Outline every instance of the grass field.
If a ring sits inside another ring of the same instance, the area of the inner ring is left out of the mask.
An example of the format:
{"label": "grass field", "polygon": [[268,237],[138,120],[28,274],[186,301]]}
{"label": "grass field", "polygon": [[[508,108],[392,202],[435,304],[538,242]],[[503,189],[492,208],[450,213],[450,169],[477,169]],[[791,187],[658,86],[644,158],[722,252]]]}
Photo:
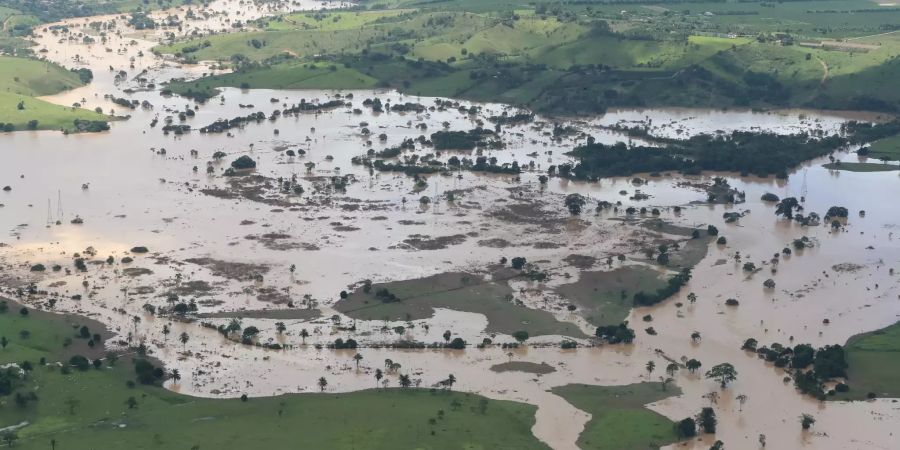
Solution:
{"label": "grass field", "polygon": [[681,393],[677,387],[670,387],[664,392],[660,383],[639,383],[625,386],[600,386],[573,384],[553,388],[551,392],[562,397],[574,406],[592,415],[577,443],[581,449],[615,450],[655,449],[678,441],[674,428],[674,423],[665,417],[646,408],[644,405]]}
{"label": "grass field", "polygon": [[0,122],[13,124],[16,130],[27,130],[29,121],[38,120],[36,129],[58,130],[63,129],[73,129],[73,120],[108,120],[106,116],[84,109],[60,106],[35,98],[39,96],[52,94],[83,85],[78,75],[57,65],[32,59],[0,56]]}
{"label": "grass field", "polygon": [[592,324],[597,326],[610,325],[618,325],[626,319],[633,305],[632,301],[634,294],[640,291],[652,292],[665,285],[665,280],[660,277],[660,273],[652,269],[642,266],[621,267],[611,271],[585,271],[580,274],[578,280],[574,283],[562,285],[555,289],[558,294],[578,305],[578,311]]}
{"label": "grass field", "polygon": [[[122,356],[112,366],[107,359],[100,369],[77,370],[65,375],[55,361],[66,361],[75,353],[97,358],[102,351],[89,349],[85,340],[76,337],[79,325],[89,325],[93,333],[101,330],[97,324],[80,319],[32,311],[27,317],[22,317],[15,306],[0,316],[0,333],[10,341],[0,352],[0,365],[29,361],[35,366],[25,380],[17,382],[16,393],[36,392],[38,399],[22,407],[13,403],[12,396],[0,397],[0,428],[28,421],[28,425],[18,429],[15,449],[48,449],[55,440],[57,449],[90,450],[101,448],[166,449],[261,447],[267,448],[398,449],[547,449],[531,433],[536,407],[514,402],[488,400],[476,395],[452,392],[409,389],[379,389],[347,394],[314,393],[250,399],[208,399],[188,397],[152,386],[127,387],[125,382],[134,378],[130,356]],[[125,403],[131,396],[137,401],[133,409]],[[31,332],[26,339],[20,335],[21,329]],[[46,358],[46,366],[39,363],[41,358]],[[73,344],[63,346],[68,338]]]}
{"label": "grass field", "polygon": [[832,170],[840,170],[854,172],[876,172],[895,171],[900,170],[900,166],[878,163],[863,163],[843,162],[839,164],[830,163],[822,165],[827,169]]}
{"label": "grass field", "polygon": [[[450,96],[482,101],[497,101],[526,106],[539,112],[572,114],[602,112],[609,106],[782,107],[900,111],[900,34],[882,34],[900,19],[900,11],[883,9],[866,0],[797,1],[780,4],[737,3],[582,5],[539,2],[529,7],[506,0],[419,2],[401,0],[370,5],[369,11],[292,14],[260,22],[257,30],[208,37],[156,47],[157,52],[176,54],[188,61],[210,60],[231,61],[235,55],[258,64],[239,65],[235,74],[170,85],[172,92],[202,98],[214,95],[216,86],[319,88],[391,87],[416,95]],[[843,51],[799,45],[799,43],[848,38],[866,47]],[[334,77],[318,77],[308,65],[337,67]],[[785,46],[780,33],[791,36]]]}
{"label": "grass field", "polygon": [[[527,331],[531,336],[550,335],[560,335],[581,338],[586,336],[575,324],[557,321],[550,312],[518,306],[512,302],[513,291],[504,281],[496,282],[486,281],[476,276],[462,273],[447,273],[424,278],[373,285],[370,294],[360,289],[334,304],[335,309],[355,319],[368,320],[417,320],[433,317],[435,307],[484,314],[488,319],[487,332],[510,334],[522,330]],[[374,294],[380,289],[386,289],[398,297],[400,301],[384,302]]]}
{"label": "grass field", "polygon": [[865,399],[869,392],[875,393],[879,397],[900,397],[900,350],[900,322],[883,329],[855,336],[849,339],[845,348],[847,362],[849,366],[847,383],[850,387],[850,391],[843,394],[839,393],[832,398],[840,400],[856,400]]}
{"label": "grass field", "polygon": [[894,137],[883,139],[873,143],[870,148],[870,157],[878,159],[885,158],[889,160],[900,160],[900,136],[894,136]]}

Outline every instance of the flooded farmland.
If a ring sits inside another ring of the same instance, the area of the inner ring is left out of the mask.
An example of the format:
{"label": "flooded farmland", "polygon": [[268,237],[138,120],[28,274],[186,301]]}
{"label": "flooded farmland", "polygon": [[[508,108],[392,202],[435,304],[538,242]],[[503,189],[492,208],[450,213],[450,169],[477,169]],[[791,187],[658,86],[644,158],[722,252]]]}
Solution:
{"label": "flooded farmland", "polygon": [[[161,93],[164,81],[212,72],[211,65],[182,66],[150,51],[164,32],[140,34],[112,15],[118,26],[106,43],[84,44],[67,36],[96,33],[86,25],[96,18],[69,20],[66,32],[49,26],[37,41],[46,58],[66,66],[92,68],[91,85],[44,99],[125,116],[104,133],[19,132],[0,135],[5,161],[0,167],[0,204],[2,284],[8,297],[32,283],[40,293],[27,300],[34,306],[85,315],[110,326],[120,343],[144,342],[153,356],[183,373],[183,382],[166,386],[189,395],[212,397],[264,396],[317,390],[316,380],[327,375],[329,392],[345,392],[377,387],[374,371],[390,360],[425,388],[455,374],[456,389],[539,406],[533,434],[553,448],[572,449],[589,416],[550,391],[570,383],[617,385],[658,380],[644,369],[648,360],[697,358],[707,367],[727,360],[741,374],[713,405],[719,414],[718,438],[737,448],[757,448],[757,435],[765,433],[772,448],[895,448],[900,408],[891,398],[859,402],[820,402],[796,393],[781,371],[740,350],[743,341],[843,344],[849,337],[894,324],[900,312],[900,217],[895,198],[900,189],[898,172],[858,173],[825,169],[828,157],[810,161],[781,179],[711,173],[694,176],[659,174],[585,182],[539,178],[550,167],[572,159],[565,153],[592,136],[599,142],[633,141],[615,125],[643,126],[651,136],[674,137],[739,130],[836,133],[847,119],[883,120],[821,111],[616,110],[595,118],[572,121],[545,117],[500,127],[495,148],[466,151],[426,148],[418,139],[439,130],[493,128],[490,118],[520,112],[513,106],[404,95],[393,91],[288,91],[227,88],[204,104]],[[371,170],[354,158],[397,147],[405,158],[496,158],[497,164],[518,164],[522,174],[491,174],[462,170],[411,177],[399,172]],[[705,395],[720,388],[715,382],[683,370],[673,378],[682,393],[649,406],[675,421],[711,403]],[[850,209],[843,227],[805,226],[776,216],[774,203],[760,200],[764,193],[804,198],[804,210],[823,213],[834,205]],[[213,2],[214,15],[178,32],[223,32],[234,19],[248,20],[278,11],[275,6],[251,7],[232,2]],[[681,265],[694,268],[691,282],[672,297],[652,307],[631,308],[630,296],[677,273]],[[637,331],[633,345],[604,345],[592,338],[598,325],[614,325],[626,319]],[[714,177],[721,177],[747,200],[729,205],[706,201]],[[236,319],[259,330],[248,345],[226,338],[216,328]],[[405,348],[397,342],[444,343],[457,337],[470,345],[465,349]],[[563,199],[574,192],[590,199],[580,216],[569,215]],[[644,253],[663,244],[671,248],[674,263],[662,267]],[[504,261],[523,257],[538,276],[520,277]],[[259,114],[238,127],[200,132],[218,121]],[[796,417],[814,412],[819,432],[799,433]],[[257,163],[252,171],[229,174],[229,163],[245,155]],[[195,320],[153,314],[185,302]],[[337,338],[355,340],[364,359],[354,362],[356,351],[328,348]],[[690,233],[713,224],[728,243]],[[806,237],[809,247],[772,259],[795,240]],[[518,330],[529,331],[528,345],[509,346]],[[708,439],[677,444],[678,448],[709,448]],[[382,302],[378,292],[394,293],[406,302]],[[138,102],[133,109],[112,102],[109,95]],[[328,105],[275,115],[296,105]],[[398,370],[388,370],[384,381],[395,387]],[[321,4],[303,2],[283,9],[318,8]],[[838,160],[856,161],[857,154],[839,151]],[[377,98],[385,107],[377,113],[366,100]],[[563,340],[575,341],[577,348],[560,349]],[[739,219],[726,223],[725,213],[738,213]],[[752,261],[760,271],[741,269]],[[616,208],[594,208],[605,201]],[[87,269],[72,266],[77,257]]]}

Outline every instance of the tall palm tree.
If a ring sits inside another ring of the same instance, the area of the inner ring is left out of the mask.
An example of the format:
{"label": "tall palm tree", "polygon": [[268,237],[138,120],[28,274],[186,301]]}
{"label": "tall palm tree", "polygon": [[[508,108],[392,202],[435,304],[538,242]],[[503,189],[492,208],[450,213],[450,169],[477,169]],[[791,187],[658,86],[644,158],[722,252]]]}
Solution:
{"label": "tall palm tree", "polygon": [[184,348],[186,348],[186,345],[189,340],[189,336],[186,332],[182,332],[179,338],[180,342],[182,343]]}
{"label": "tall palm tree", "polygon": [[740,394],[736,396],[736,398],[739,402],[739,412],[742,412],[742,408],[744,404],[747,400],[748,396],[744,394]]}
{"label": "tall palm tree", "polygon": [[173,379],[175,383],[179,382],[181,378],[179,371],[177,369],[173,369],[171,374],[171,378]]}
{"label": "tall palm tree", "polygon": [[448,387],[448,389],[452,390],[452,386],[456,381],[456,377],[452,374],[450,374],[446,380],[446,383]]}
{"label": "tall palm tree", "polygon": [[383,377],[384,376],[382,371],[379,367],[375,372],[376,386],[376,388]]}
{"label": "tall palm tree", "polygon": [[166,325],[163,325],[162,332],[164,336],[164,342],[167,342],[168,335],[171,333],[171,330],[168,324],[164,324]]}
{"label": "tall palm tree", "polygon": [[400,385],[402,388],[406,388],[410,387],[412,383],[410,378],[408,375],[404,374],[399,376],[399,381]]}
{"label": "tall palm tree", "polygon": [[360,353],[356,353],[353,358],[355,360],[357,372],[359,369],[359,363],[363,358],[363,357]]}
{"label": "tall palm tree", "polygon": [[305,339],[310,336],[308,332],[305,328],[300,331],[300,335],[302,340],[302,343],[305,344]]}
{"label": "tall palm tree", "polygon": [[318,381],[318,386],[320,387],[320,391],[324,392],[325,388],[327,387],[328,383],[325,377],[320,377]]}

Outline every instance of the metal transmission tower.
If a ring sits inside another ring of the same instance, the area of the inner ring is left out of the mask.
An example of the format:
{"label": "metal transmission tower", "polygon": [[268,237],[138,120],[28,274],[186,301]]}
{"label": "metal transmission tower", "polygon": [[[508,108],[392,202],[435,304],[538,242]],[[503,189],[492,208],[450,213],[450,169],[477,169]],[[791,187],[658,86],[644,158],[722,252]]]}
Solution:
{"label": "metal transmission tower", "polygon": [[63,221],[64,213],[61,198],[61,190],[58,190],[57,214],[57,224],[59,224]]}
{"label": "metal transmission tower", "polygon": [[47,211],[46,228],[50,228],[53,223],[51,209],[51,201],[48,197],[47,204]]}
{"label": "metal transmission tower", "polygon": [[804,169],[801,190],[801,202],[805,202],[807,195],[808,190],[807,183],[807,175],[808,169]]}

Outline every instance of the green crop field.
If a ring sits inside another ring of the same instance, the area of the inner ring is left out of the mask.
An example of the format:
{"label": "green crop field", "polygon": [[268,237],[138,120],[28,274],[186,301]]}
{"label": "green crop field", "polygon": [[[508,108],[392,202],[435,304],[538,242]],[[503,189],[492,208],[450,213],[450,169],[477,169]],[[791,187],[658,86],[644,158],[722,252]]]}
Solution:
{"label": "green crop field", "polygon": [[662,383],[641,383],[624,386],[596,386],[575,384],[552,388],[552,392],[564,398],[574,406],[592,415],[577,442],[582,449],[615,450],[652,449],[677,442],[678,438],[674,430],[674,423],[665,417],[646,408],[645,405],[673,395],[679,395],[681,391],[673,387],[663,390]]}
{"label": "green crop field", "polygon": [[[99,326],[85,319],[33,311],[26,317],[19,315],[19,305],[0,315],[0,333],[7,342],[0,351],[0,365],[29,361],[33,367],[24,380],[13,380],[13,393],[1,394],[0,425],[27,423],[16,432],[15,448],[35,449],[55,448],[77,450],[104,448],[156,449],[161,448],[240,448],[250,446],[281,448],[379,449],[547,449],[531,433],[536,408],[526,404],[486,399],[476,395],[439,390],[411,389],[377,389],[347,394],[316,393],[248,399],[209,399],[188,397],[153,386],[137,384],[130,388],[126,383],[134,378],[131,356],[122,356],[114,361],[106,356],[99,368],[62,370],[71,356],[81,354],[93,359],[103,356],[99,346],[90,349],[85,338],[78,338],[80,326],[89,326],[89,334],[100,332]],[[23,406],[12,401],[16,393],[27,398],[32,391],[38,397]]]}
{"label": "green crop field", "polygon": [[[475,100],[507,102],[550,113],[601,112],[611,106],[784,107],[900,111],[900,40],[900,35],[891,32],[893,24],[900,23],[900,8],[884,8],[866,0],[801,1],[778,4],[746,3],[705,3],[601,5],[519,4],[503,0],[480,2],[458,0],[442,2],[403,1],[371,4],[369,10],[292,14],[259,21],[256,30],[170,43],[154,50],[177,55],[188,61],[215,60],[234,63],[237,73],[186,83],[172,83],[171,91],[201,99],[214,95],[216,86],[319,88],[392,87],[411,94],[461,97]],[[314,71],[329,65],[337,67],[335,77],[316,77]]]}
{"label": "green crop field", "polygon": [[847,362],[849,366],[847,383],[850,387],[850,391],[846,393],[839,393],[833,398],[841,400],[856,400],[866,398],[869,393],[873,393],[878,397],[895,397],[900,396],[900,377],[896,374],[900,373],[900,323],[871,333],[867,333],[852,337],[845,346]]}
{"label": "green crop field", "polygon": [[0,123],[13,124],[16,130],[24,130],[29,128],[29,121],[37,120],[36,129],[59,130],[59,129],[72,130],[74,120],[107,120],[106,116],[88,110],[57,105],[35,98],[39,96],[52,94],[83,85],[78,75],[57,65],[32,59],[0,56]]}

